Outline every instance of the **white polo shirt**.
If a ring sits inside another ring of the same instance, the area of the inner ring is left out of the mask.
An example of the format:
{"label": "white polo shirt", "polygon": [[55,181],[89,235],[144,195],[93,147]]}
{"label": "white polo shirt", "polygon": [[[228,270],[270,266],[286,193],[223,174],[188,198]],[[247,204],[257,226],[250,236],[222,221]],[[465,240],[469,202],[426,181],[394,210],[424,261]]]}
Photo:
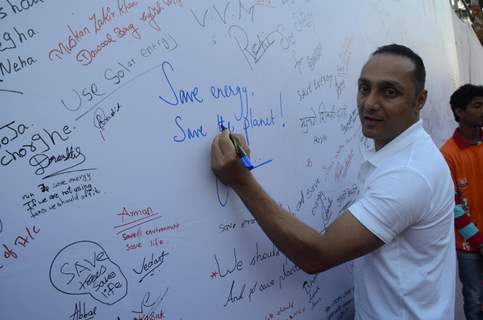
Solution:
{"label": "white polo shirt", "polygon": [[360,197],[349,209],[353,216],[369,230],[385,243],[382,247],[356,260],[354,270],[356,319],[372,320],[411,319],[438,320],[454,318],[455,275],[456,267],[453,220],[454,194],[454,187],[448,167],[440,152],[422,126],[422,121],[420,120],[378,151],[371,150],[367,154],[361,169],[363,183]]}

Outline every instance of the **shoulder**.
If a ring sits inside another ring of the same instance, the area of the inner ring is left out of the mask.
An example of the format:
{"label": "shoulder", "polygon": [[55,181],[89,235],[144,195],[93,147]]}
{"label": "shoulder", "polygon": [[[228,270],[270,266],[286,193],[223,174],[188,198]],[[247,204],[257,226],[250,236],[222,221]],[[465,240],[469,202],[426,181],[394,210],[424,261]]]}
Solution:
{"label": "shoulder", "polygon": [[459,150],[459,149],[453,138],[450,138],[444,143],[440,149],[443,155],[451,155],[458,152]]}
{"label": "shoulder", "polygon": [[386,161],[376,170],[376,177],[379,178],[386,176],[393,176],[396,178],[402,177],[406,181],[412,181],[415,183],[422,183],[431,186],[433,181],[441,174],[449,174],[446,162],[442,154],[430,138],[428,138],[413,144],[402,150]]}
{"label": "shoulder", "polygon": [[[376,171],[369,184],[373,186],[384,185],[384,187],[391,188],[386,190],[393,192],[400,191],[404,193],[412,193],[413,190],[418,189],[430,189],[430,184],[428,181],[427,175],[422,168],[418,168],[409,164],[398,166],[386,166]],[[408,186],[412,186],[412,188],[408,188]]]}
{"label": "shoulder", "polygon": [[454,161],[455,155],[454,151],[457,147],[451,139],[445,144],[449,150],[448,152],[444,152],[437,147],[432,140],[426,142],[426,143],[415,146],[411,153],[411,157],[408,159],[407,166],[418,173],[427,180],[430,185],[434,185],[436,182],[440,182],[446,179],[447,180],[451,181],[451,173],[447,165]]}
{"label": "shoulder", "polygon": [[418,223],[429,209],[432,190],[426,179],[418,171],[406,166],[400,166],[390,169],[382,170],[371,176],[366,185],[359,198],[349,209],[353,216],[380,239],[387,243],[409,226]]}

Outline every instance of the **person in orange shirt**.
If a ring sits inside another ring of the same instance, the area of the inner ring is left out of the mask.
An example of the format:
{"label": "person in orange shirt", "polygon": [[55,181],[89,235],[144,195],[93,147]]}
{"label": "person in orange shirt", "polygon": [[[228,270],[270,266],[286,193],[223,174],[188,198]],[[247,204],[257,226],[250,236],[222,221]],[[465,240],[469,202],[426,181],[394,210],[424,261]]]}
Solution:
{"label": "person in orange shirt", "polygon": [[456,246],[460,280],[462,284],[465,316],[468,320],[483,319],[483,311],[481,307],[483,302],[483,197],[480,193],[483,189],[483,94],[483,87],[470,84],[466,84],[455,90],[450,99],[450,103],[455,119],[459,124],[451,138],[445,143],[441,149],[450,169],[455,186],[455,216]]}

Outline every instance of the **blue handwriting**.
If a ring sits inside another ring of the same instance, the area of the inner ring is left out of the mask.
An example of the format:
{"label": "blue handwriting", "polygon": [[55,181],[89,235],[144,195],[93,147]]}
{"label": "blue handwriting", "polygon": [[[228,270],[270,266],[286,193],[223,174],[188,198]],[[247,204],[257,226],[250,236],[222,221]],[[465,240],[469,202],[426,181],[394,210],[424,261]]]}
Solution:
{"label": "blue handwriting", "polygon": [[173,73],[175,68],[167,61],[162,62],[162,71],[167,83],[168,83],[174,99],[174,101],[167,99],[160,95],[159,98],[166,103],[172,106],[176,106],[180,104],[195,103],[193,102],[201,103],[204,101],[202,97],[198,97],[199,92],[199,88],[196,86],[191,89],[186,91],[180,88],[177,93],[166,72],[166,65],[170,68]]}
{"label": "blue handwriting", "polygon": [[186,129],[182,126],[181,122],[183,118],[179,115],[175,117],[175,123],[179,130],[181,135],[179,136],[177,135],[173,136],[173,141],[179,143],[183,142],[187,140],[197,139],[208,136],[207,135],[207,134],[204,130],[202,125],[195,129]]}

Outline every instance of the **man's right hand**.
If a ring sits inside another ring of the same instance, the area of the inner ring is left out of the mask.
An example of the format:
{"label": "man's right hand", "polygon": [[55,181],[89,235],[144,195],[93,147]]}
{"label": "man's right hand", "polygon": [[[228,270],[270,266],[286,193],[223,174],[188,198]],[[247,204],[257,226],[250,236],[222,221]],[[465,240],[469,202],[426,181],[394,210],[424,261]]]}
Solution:
{"label": "man's right hand", "polygon": [[[236,153],[235,147],[230,138],[229,130],[223,130],[223,132],[217,135],[212,142],[211,153],[211,166],[214,173],[223,184],[232,187],[238,185],[242,185],[252,177],[251,172],[242,165],[240,160]],[[250,155],[250,151],[242,135],[238,134],[231,134],[232,139],[235,139],[242,147],[248,155]]]}

